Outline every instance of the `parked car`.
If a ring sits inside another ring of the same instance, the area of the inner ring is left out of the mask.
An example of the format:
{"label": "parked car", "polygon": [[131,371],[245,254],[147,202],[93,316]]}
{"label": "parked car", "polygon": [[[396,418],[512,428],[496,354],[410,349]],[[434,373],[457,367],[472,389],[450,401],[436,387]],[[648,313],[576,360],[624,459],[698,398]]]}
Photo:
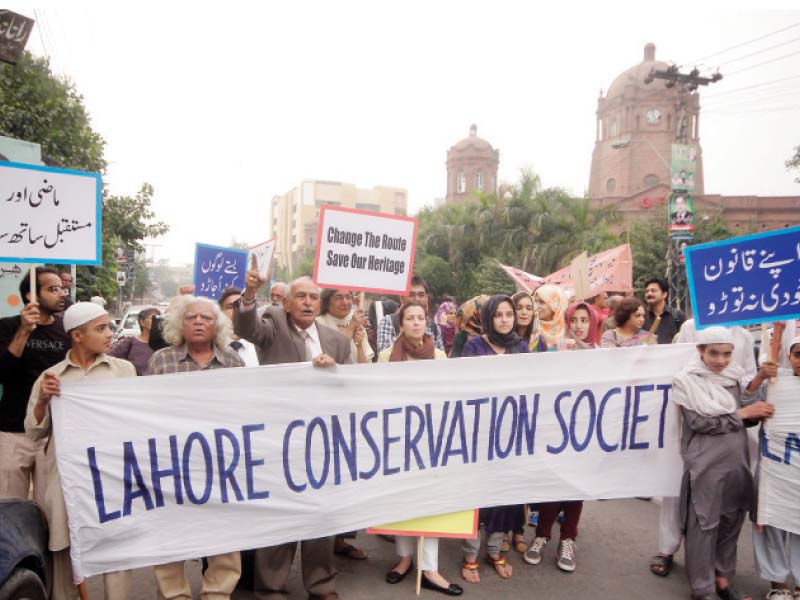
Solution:
{"label": "parked car", "polygon": [[49,556],[47,549],[48,531],[42,514],[38,506],[32,501],[19,499],[1,499],[0,504],[0,600],[46,600],[47,575]]}
{"label": "parked car", "polygon": [[145,305],[138,306],[130,306],[123,314],[118,324],[114,339],[115,342],[127,337],[139,335],[141,333],[138,321],[138,316],[140,311],[149,307]]}

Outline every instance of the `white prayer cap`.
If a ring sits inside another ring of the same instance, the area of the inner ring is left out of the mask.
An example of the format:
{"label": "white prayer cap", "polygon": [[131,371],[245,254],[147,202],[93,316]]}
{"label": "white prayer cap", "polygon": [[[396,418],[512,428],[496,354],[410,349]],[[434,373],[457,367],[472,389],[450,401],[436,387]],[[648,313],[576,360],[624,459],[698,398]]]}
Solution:
{"label": "white prayer cap", "polygon": [[71,330],[108,313],[100,306],[91,302],[77,302],[69,307],[65,312],[63,318],[63,323],[64,329],[67,333]]}
{"label": "white prayer cap", "polygon": [[800,344],[800,336],[796,336],[791,342],[789,346],[789,350],[791,353],[792,348],[796,345]]}
{"label": "white prayer cap", "polygon": [[712,326],[697,332],[696,339],[696,345],[721,344],[734,344],[733,336],[727,328],[719,326]]}

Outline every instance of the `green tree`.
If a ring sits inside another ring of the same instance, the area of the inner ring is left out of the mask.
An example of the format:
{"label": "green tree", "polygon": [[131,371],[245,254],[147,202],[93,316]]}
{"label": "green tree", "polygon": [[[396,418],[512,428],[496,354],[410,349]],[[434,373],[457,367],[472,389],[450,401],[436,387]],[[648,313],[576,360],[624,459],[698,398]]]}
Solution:
{"label": "green tree", "polygon": [[415,262],[414,269],[414,273],[423,277],[429,284],[431,296],[435,299],[440,299],[443,295],[451,293],[454,284],[451,270],[447,261],[436,255],[426,254],[421,257],[419,262]]}
{"label": "green tree", "polygon": [[17,65],[0,64],[0,134],[40,144],[45,164],[55,166],[93,172],[104,173],[107,164],[103,156],[105,141],[91,126],[89,116],[83,104],[83,99],[69,79],[56,76],[52,73],[47,59],[33,57],[30,53],[24,52]]}

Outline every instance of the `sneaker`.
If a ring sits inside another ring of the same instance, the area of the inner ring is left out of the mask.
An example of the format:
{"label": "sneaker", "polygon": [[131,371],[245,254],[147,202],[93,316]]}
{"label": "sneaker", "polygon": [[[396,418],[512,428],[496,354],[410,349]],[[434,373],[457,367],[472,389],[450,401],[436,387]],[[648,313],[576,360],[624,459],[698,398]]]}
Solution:
{"label": "sneaker", "polygon": [[536,565],[540,563],[542,559],[542,553],[544,548],[548,541],[548,539],[544,537],[536,537],[531,544],[530,548],[525,553],[523,557],[525,562],[532,565]]}
{"label": "sneaker", "polygon": [[574,540],[570,539],[563,539],[559,544],[558,550],[557,565],[562,571],[573,572],[576,568],[576,560],[575,556],[576,550],[576,546]]}
{"label": "sneaker", "polygon": [[797,596],[787,589],[771,589],[766,595],[766,600],[793,600]]}

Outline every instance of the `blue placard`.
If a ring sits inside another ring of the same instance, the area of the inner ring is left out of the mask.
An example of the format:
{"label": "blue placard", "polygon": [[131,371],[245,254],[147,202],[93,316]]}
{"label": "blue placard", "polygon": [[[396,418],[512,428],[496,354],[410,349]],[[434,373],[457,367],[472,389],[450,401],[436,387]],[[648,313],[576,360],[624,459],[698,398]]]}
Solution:
{"label": "blue placard", "polygon": [[247,266],[248,250],[215,246],[197,243],[196,247],[193,279],[196,296],[202,296],[218,300],[223,290],[227,287],[234,287],[243,288]]}
{"label": "blue placard", "polygon": [[688,247],[685,252],[688,281],[696,326],[700,329],[714,325],[740,325],[798,318],[800,314],[800,226]]}

